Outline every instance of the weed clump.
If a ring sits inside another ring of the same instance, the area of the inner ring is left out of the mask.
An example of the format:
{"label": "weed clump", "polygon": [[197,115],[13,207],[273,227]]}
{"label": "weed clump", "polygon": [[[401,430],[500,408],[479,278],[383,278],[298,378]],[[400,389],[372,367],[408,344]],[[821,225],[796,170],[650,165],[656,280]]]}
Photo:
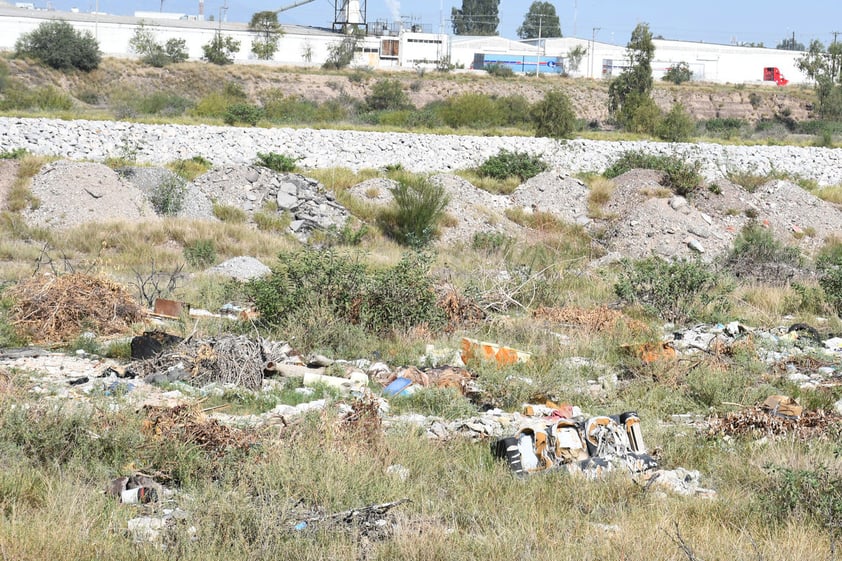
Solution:
{"label": "weed clump", "polygon": [[699,163],[690,164],[681,160],[674,156],[662,156],[649,154],[639,151],[627,151],[619,159],[606,169],[603,175],[607,178],[614,178],[633,169],[649,169],[663,171],[666,175],[660,183],[683,197],[691,194],[698,188],[702,179],[699,173]]}
{"label": "weed clump", "polygon": [[255,163],[260,166],[265,167],[279,173],[293,172],[296,167],[296,162],[300,159],[282,154],[278,154],[273,152],[267,153],[257,153],[257,159]]}
{"label": "weed clump", "polygon": [[656,256],[646,259],[634,261],[625,260],[622,264],[623,268],[614,287],[616,295],[627,303],[638,304],[664,320],[672,322],[685,322],[700,315],[700,308],[716,299],[715,289],[719,282],[718,275],[710,270],[707,265],[698,260],[668,262]]}
{"label": "weed clump", "polygon": [[801,257],[798,248],[785,246],[775,238],[770,230],[757,222],[753,220],[746,224],[734,241],[733,247],[726,261],[726,268],[739,278],[762,280],[776,284],[784,284],[794,276],[801,263]]}
{"label": "weed clump", "polygon": [[149,200],[157,214],[162,215],[176,215],[183,208],[185,196],[187,192],[187,181],[182,177],[175,174],[170,174],[153,188],[149,196]]}
{"label": "weed clump", "polygon": [[403,245],[419,248],[429,244],[437,234],[437,228],[444,217],[449,198],[443,186],[434,183],[424,177],[404,176],[391,191],[393,196],[393,205],[382,212],[378,218],[378,222],[383,231]]}
{"label": "weed clump", "polygon": [[489,177],[500,180],[504,180],[511,177],[517,177],[523,182],[546,170],[548,165],[538,156],[522,152],[511,152],[507,150],[501,150],[498,154],[489,158],[477,168],[477,173],[482,177]]}

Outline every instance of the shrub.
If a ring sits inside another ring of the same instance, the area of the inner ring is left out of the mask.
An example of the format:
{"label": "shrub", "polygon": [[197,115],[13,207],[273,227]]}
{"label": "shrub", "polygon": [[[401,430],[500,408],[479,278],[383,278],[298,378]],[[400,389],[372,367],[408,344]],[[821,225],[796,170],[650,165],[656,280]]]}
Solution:
{"label": "shrub", "polygon": [[449,98],[441,107],[439,111],[440,116],[446,125],[455,128],[472,126],[478,128],[499,126],[503,121],[499,108],[495,100],[484,94],[474,93],[466,93]]}
{"label": "shrub", "polygon": [[90,71],[97,68],[101,60],[101,55],[98,43],[92,34],[88,31],[82,32],[75,30],[71,24],[62,20],[41,23],[34,31],[22,35],[15,44],[15,50],[16,56],[28,56],[39,60],[53,68],[63,70],[74,68],[84,71]]}
{"label": "shrub", "polygon": [[28,89],[17,85],[7,87],[2,100],[0,98],[0,110],[17,109],[24,110],[65,111],[73,108],[73,101],[69,95],[50,85],[35,89]]}
{"label": "shrub", "polygon": [[400,243],[412,247],[424,247],[436,236],[438,226],[444,216],[449,199],[443,187],[430,181],[426,177],[405,176],[398,180],[398,185],[391,189],[393,200],[392,205],[383,211],[378,218],[378,222],[386,234],[392,237]]}
{"label": "shrub", "polygon": [[319,106],[314,102],[293,95],[285,96],[283,92],[277,89],[273,89],[262,93],[260,98],[267,118],[274,122],[285,122],[289,123],[298,122],[311,122],[315,121]]}
{"label": "shrub", "polygon": [[665,176],[661,183],[683,197],[691,194],[697,189],[702,179],[699,173],[699,163],[689,164],[673,156],[662,156],[649,154],[639,151],[627,151],[619,159],[606,169],[603,175],[608,178],[613,178],[633,169],[653,169],[665,172]]}
{"label": "shrub", "polygon": [[490,157],[477,168],[477,174],[483,177],[490,177],[495,179],[502,180],[512,177],[516,177],[523,181],[535,176],[547,169],[547,164],[538,156],[522,152],[512,152],[502,149],[497,155]]}
{"label": "shrub", "polygon": [[365,98],[367,106],[372,110],[396,110],[404,108],[408,103],[408,96],[403,90],[401,84],[398,80],[390,79],[381,79],[374,83],[369,94]]}
{"label": "shrub", "polygon": [[169,176],[154,187],[149,196],[149,200],[158,215],[175,215],[183,208],[184,198],[187,192],[187,183],[185,179],[179,175],[175,174]]}
{"label": "shrub", "polygon": [[685,322],[695,317],[698,306],[712,301],[718,277],[707,265],[698,260],[668,262],[656,256],[642,260],[633,261],[627,260],[622,261],[622,271],[613,288],[617,296],[627,303],[640,304],[653,313],[665,320],[673,322]]}
{"label": "shrub", "polygon": [[289,156],[272,152],[266,153],[262,153],[258,152],[255,164],[272,170],[279,173],[293,172],[296,167],[296,162],[301,158],[296,158]]}
{"label": "shrub", "polygon": [[508,78],[514,76],[514,72],[511,67],[499,64],[488,64],[484,68],[488,74],[497,77],[504,78]]}
{"label": "shrub", "polygon": [[206,267],[212,265],[216,262],[217,256],[214,240],[210,239],[201,239],[195,241],[191,244],[184,247],[183,251],[186,261],[192,266],[197,268],[202,267]]}
{"label": "shrub", "polygon": [[263,118],[264,114],[263,109],[255,105],[246,103],[236,103],[227,107],[223,120],[226,124],[231,125],[241,122],[255,127],[259,121]]}
{"label": "shrub", "polygon": [[279,264],[268,277],[252,281],[247,286],[247,291],[253,299],[264,321],[278,323],[288,320],[301,310],[318,308],[345,322],[363,327],[368,331],[381,333],[396,329],[404,329],[418,325],[439,326],[443,324],[443,313],[437,306],[429,269],[431,257],[421,254],[407,254],[393,267],[377,271],[370,269],[355,258],[328,250],[303,249],[295,253],[284,253],[279,256]]}
{"label": "shrub", "polygon": [[726,261],[726,267],[734,273],[738,278],[749,278],[779,284],[783,284],[794,276],[801,261],[800,251],[795,247],[786,247],[775,239],[771,231],[753,220],[744,226],[734,241],[732,250]]}
{"label": "shrub", "polygon": [[518,126],[528,124],[532,121],[530,102],[523,95],[509,95],[495,99],[501,119],[501,124],[512,126]]}
{"label": "shrub", "polygon": [[545,94],[543,100],[535,104],[531,112],[532,121],[536,128],[535,135],[539,137],[564,138],[569,136],[575,127],[576,119],[569,100],[566,94],[559,90],[553,90]]}
{"label": "shrub", "polygon": [[631,132],[654,135],[662,117],[661,112],[653,99],[647,95],[631,94],[626,98],[626,102],[616,114],[617,121],[627,130]]}
{"label": "shrub", "polygon": [[819,275],[819,284],[825,293],[829,304],[834,307],[837,314],[842,318],[842,241],[836,240],[831,240],[818,254],[816,268]]}
{"label": "shrub", "polygon": [[736,118],[715,118],[701,122],[701,126],[707,134],[723,137],[727,139],[738,133],[744,127],[748,125],[744,120]]}
{"label": "shrub", "polygon": [[323,69],[340,69],[349,66],[353,59],[356,47],[357,37],[353,35],[345,36],[342,41],[334,43],[328,46],[328,56],[323,65]]}
{"label": "shrub", "polygon": [[188,57],[185,39],[177,38],[170,39],[163,45],[156,41],[153,31],[148,29],[142,21],[136,28],[135,33],[129,41],[130,49],[140,56],[143,62],[154,67],[163,67],[169,64],[187,61]]}
{"label": "shrub", "polygon": [[691,71],[687,62],[682,61],[676,65],[669,68],[662,78],[665,81],[669,81],[677,85],[692,80],[693,72]]}
{"label": "shrub", "polygon": [[670,142],[683,142],[689,140],[692,136],[695,130],[695,123],[692,117],[686,110],[682,104],[676,103],[666,115],[660,121],[656,128],[657,136],[661,139]]}
{"label": "shrub", "polygon": [[217,31],[210,42],[202,46],[202,49],[204,54],[203,59],[211,63],[219,65],[227,65],[233,63],[233,54],[239,51],[241,42],[230,36],[223,36],[221,32]]}

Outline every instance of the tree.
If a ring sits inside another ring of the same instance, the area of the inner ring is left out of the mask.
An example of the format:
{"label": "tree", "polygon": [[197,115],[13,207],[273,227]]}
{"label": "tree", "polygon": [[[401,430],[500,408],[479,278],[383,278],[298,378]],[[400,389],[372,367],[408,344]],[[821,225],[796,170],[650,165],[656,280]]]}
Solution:
{"label": "tree", "polygon": [[139,55],[143,62],[155,67],[162,67],[172,63],[185,62],[188,57],[185,39],[177,38],[171,38],[163,45],[157,42],[153,31],[142,22],[136,28],[135,33],[129,41],[130,50]]}
{"label": "tree", "polygon": [[784,38],[775,48],[781,50],[800,51],[806,51],[804,44],[796,41],[794,34],[791,38]]}
{"label": "tree", "polygon": [[278,17],[276,11],[263,11],[254,13],[249,24],[249,30],[257,34],[258,38],[253,41],[251,49],[254,54],[261,60],[270,60],[278,50],[278,40],[283,35],[283,31],[278,21]]}
{"label": "tree", "polygon": [[796,60],[796,66],[810,78],[815,81],[815,87],[819,103],[819,112],[822,118],[839,118],[842,114],[842,90],[840,90],[840,84],[842,69],[842,43],[834,42],[826,49],[820,41],[812,40],[808,51]]}
{"label": "tree", "polygon": [[368,107],[373,110],[399,110],[405,108],[408,103],[408,96],[403,90],[401,84],[398,80],[386,79],[380,79],[372,87],[370,94],[366,96],[365,100]]}
{"label": "tree", "polygon": [[575,127],[575,115],[568,97],[562,90],[553,90],[546,93],[544,99],[533,106],[531,113],[532,120],[536,127],[536,137],[564,138],[568,137]]}
{"label": "tree", "polygon": [[559,18],[555,7],[551,2],[533,1],[527,13],[525,14],[523,23],[517,30],[517,35],[522,39],[528,39],[550,37],[562,37]]}
{"label": "tree", "polygon": [[691,115],[689,114],[681,103],[676,103],[660,122],[657,126],[656,130],[658,137],[669,142],[684,142],[691,138],[695,130],[695,123]]}
{"label": "tree", "polygon": [[349,66],[353,60],[358,39],[354,34],[346,36],[342,41],[328,45],[328,56],[322,66],[324,69],[340,69]]}
{"label": "tree", "polygon": [[655,103],[647,103],[646,100],[652,101],[650,95],[653,84],[651,64],[655,50],[651,33],[647,23],[640,23],[635,28],[627,45],[627,55],[630,65],[616,78],[609,84],[609,111],[617,116],[620,123],[625,126],[634,119],[634,114],[639,108],[651,113],[651,107]]}
{"label": "tree", "polygon": [[662,80],[672,82],[677,85],[691,80],[693,75],[693,71],[691,71],[687,62],[682,61],[677,64],[669,68],[662,78]]}
{"label": "tree", "polygon": [[41,23],[34,31],[22,35],[16,42],[15,47],[16,56],[28,56],[39,60],[53,68],[63,70],[74,68],[84,71],[90,71],[97,68],[101,60],[101,54],[98,43],[94,37],[89,31],[81,32],[75,30],[71,24],[62,20]]}
{"label": "tree", "polygon": [[568,66],[568,72],[578,72],[582,61],[587,54],[588,50],[581,45],[577,45],[577,46],[569,50],[567,54]]}
{"label": "tree", "polygon": [[459,35],[468,35],[491,36],[498,34],[497,29],[499,22],[499,8],[500,0],[462,0],[462,9],[452,8],[451,16],[454,34]]}
{"label": "tree", "polygon": [[230,36],[223,36],[218,30],[212,39],[209,43],[202,46],[205,60],[211,63],[219,65],[233,64],[233,54],[239,51],[241,42]]}

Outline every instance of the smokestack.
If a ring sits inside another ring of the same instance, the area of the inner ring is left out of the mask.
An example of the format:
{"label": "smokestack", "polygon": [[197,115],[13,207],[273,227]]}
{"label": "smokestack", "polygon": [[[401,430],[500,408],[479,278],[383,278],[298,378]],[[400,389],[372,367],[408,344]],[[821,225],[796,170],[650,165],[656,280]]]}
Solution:
{"label": "smokestack", "polygon": [[198,12],[199,18],[199,19],[203,19],[204,13],[204,0],[199,0]]}

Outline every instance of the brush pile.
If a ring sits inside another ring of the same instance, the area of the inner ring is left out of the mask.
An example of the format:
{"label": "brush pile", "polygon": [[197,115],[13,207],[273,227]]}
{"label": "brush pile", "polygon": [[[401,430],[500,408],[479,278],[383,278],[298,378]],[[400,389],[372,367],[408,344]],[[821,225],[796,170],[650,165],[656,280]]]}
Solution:
{"label": "brush pile", "polygon": [[202,386],[212,383],[231,384],[253,390],[258,390],[262,387],[265,364],[271,361],[272,349],[261,340],[253,340],[245,336],[223,336],[218,338],[202,339],[188,339],[153,358],[134,363],[131,368],[138,376],[145,377],[178,369],[184,371],[184,379],[193,385]]}
{"label": "brush pile", "polygon": [[722,417],[715,417],[709,420],[709,436],[716,437],[723,436],[761,438],[775,438],[783,436],[791,436],[802,441],[817,439],[826,439],[837,440],[842,437],[842,417],[823,411],[805,411],[798,417],[777,414],[760,405],[729,413]]}
{"label": "brush pile", "polygon": [[533,318],[549,323],[577,327],[590,332],[602,332],[616,329],[622,322],[633,331],[644,331],[648,328],[643,322],[630,318],[618,310],[611,309],[605,306],[593,308],[567,307],[540,307],[533,312]]}
{"label": "brush pile", "polygon": [[157,439],[170,440],[198,446],[211,456],[220,457],[231,451],[246,452],[256,444],[257,438],[253,433],[221,425],[216,419],[207,417],[197,405],[182,404],[175,407],[146,407],[147,418],[143,423],[143,432]]}
{"label": "brush pile", "polygon": [[15,303],[12,310],[12,320],[15,327],[37,343],[68,342],[86,331],[93,331],[99,336],[125,333],[132,323],[142,320],[142,309],[126,288],[104,277],[83,273],[72,273],[58,276],[46,275],[34,276],[14,286],[8,293]]}

